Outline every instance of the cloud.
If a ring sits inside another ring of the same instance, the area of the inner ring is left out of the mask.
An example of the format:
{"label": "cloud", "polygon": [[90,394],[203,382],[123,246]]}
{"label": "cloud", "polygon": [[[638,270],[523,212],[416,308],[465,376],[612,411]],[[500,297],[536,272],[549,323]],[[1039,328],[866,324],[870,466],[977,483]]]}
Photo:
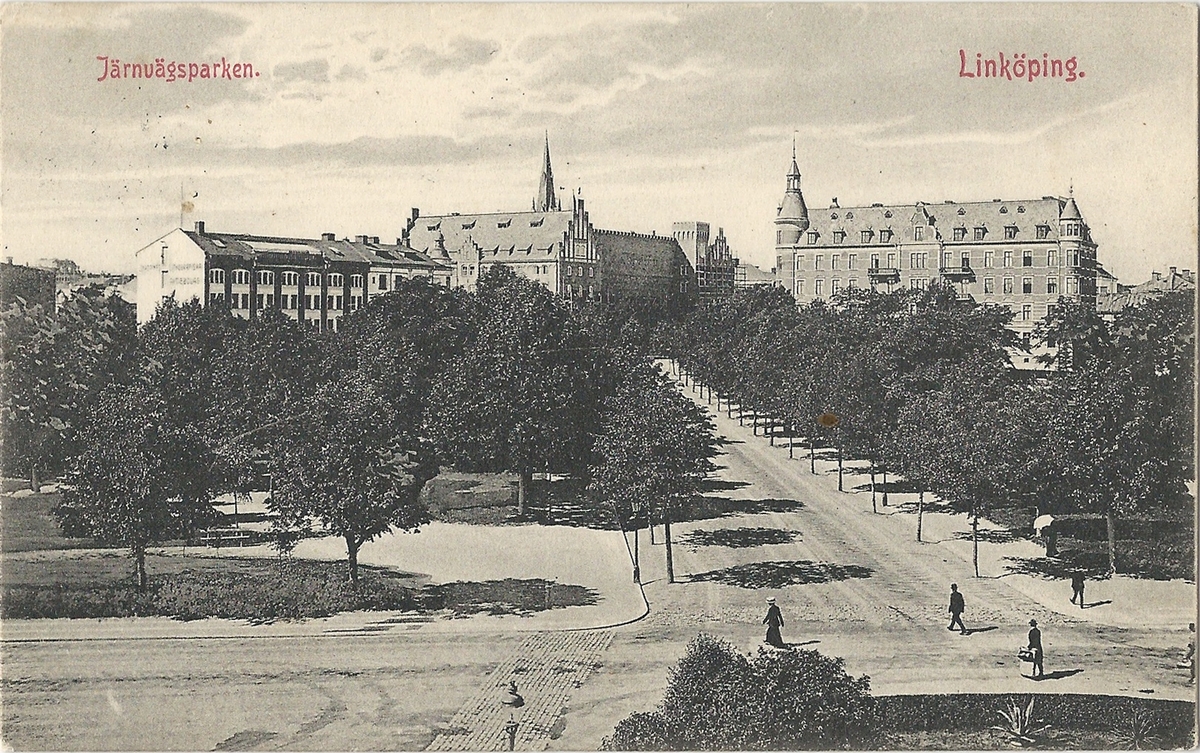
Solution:
{"label": "cloud", "polygon": [[344,64],[336,76],[336,80],[341,81],[352,80],[365,81],[367,77],[365,69],[361,67]]}
{"label": "cloud", "polygon": [[424,45],[418,45],[405,51],[402,56],[405,61],[413,65],[426,76],[436,76],[447,71],[463,71],[473,67],[484,65],[499,51],[499,44],[491,40],[460,36],[448,40],[448,52],[438,52]]}
{"label": "cloud", "polygon": [[306,81],[316,83],[328,82],[328,75],[330,66],[328,59],[312,59],[303,62],[278,64],[273,71],[273,75],[277,80],[285,82],[292,81]]}

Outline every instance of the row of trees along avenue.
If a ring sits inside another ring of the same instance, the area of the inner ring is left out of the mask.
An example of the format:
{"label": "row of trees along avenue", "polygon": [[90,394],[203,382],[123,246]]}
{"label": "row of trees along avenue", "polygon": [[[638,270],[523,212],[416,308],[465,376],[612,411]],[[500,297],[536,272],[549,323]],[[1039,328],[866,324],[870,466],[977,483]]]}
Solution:
{"label": "row of trees along avenue", "polygon": [[[886,473],[899,473],[919,491],[922,504],[927,491],[971,518],[978,575],[978,521],[992,509],[1013,507],[1053,514],[1093,514],[1107,521],[1109,570],[1119,569],[1115,530],[1121,517],[1188,505],[1184,483],[1193,477],[1194,302],[1190,292],[1172,293],[1124,311],[1110,324],[1097,315],[1095,308],[1063,298],[1034,332],[1034,341],[1050,347],[1043,371],[1016,370],[1008,360],[1015,343],[1009,309],[957,297],[952,289],[935,285],[927,289],[886,294],[856,288],[798,308],[789,294],[780,288],[754,288],[698,309],[672,334],[672,355],[718,409],[732,412],[734,404],[767,432],[806,440],[811,455],[816,444],[836,449],[840,470],[843,455],[869,460],[874,504],[887,504]],[[883,474],[883,495],[875,494],[876,474]],[[916,534],[921,538],[921,507]]]}
{"label": "row of trees along avenue", "polygon": [[[643,405],[662,425],[652,429],[671,439],[677,422],[700,435],[684,452],[704,452],[711,432],[686,400],[666,387],[647,367],[651,323],[665,312],[601,306],[572,307],[541,286],[498,265],[480,278],[477,292],[450,290],[413,280],[342,319],[339,331],[322,333],[273,311],[247,321],[220,309],[166,300],[153,319],[137,331],[129,307],[115,299],[88,299],[83,314],[70,305],[58,318],[17,305],[3,314],[6,448],[6,468],[65,470],[64,499],[57,511],[65,532],[130,549],[139,586],[146,587],[145,550],[156,542],[184,538],[217,521],[213,503],[218,495],[243,492],[265,473],[272,479],[271,508],[284,543],[311,529],[345,539],[350,580],[358,578],[357,554],[363,544],[390,530],[414,531],[429,518],[419,491],[444,463],[468,471],[511,472],[519,478],[518,511],[524,514],[534,473],[618,473],[592,456],[592,444],[601,430],[615,443],[632,424],[620,394]],[[673,472],[702,476],[702,464],[687,468],[665,467],[643,494],[678,500],[683,493],[668,479]],[[664,506],[625,500],[639,509]]]}

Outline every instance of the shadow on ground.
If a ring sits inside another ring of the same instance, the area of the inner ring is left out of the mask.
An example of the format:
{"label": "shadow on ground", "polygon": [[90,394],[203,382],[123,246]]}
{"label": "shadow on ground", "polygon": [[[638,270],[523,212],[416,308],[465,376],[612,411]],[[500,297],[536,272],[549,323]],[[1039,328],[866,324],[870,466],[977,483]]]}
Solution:
{"label": "shadow on ground", "polygon": [[715,519],[739,515],[756,514],[772,512],[793,512],[803,508],[805,503],[794,499],[769,498],[752,500],[736,500],[725,497],[708,495],[697,499],[683,506],[681,521],[695,521]]}
{"label": "shadow on ground", "polygon": [[775,528],[731,528],[712,530],[696,530],[679,537],[679,543],[695,548],[707,546],[717,546],[733,548],[744,548],[791,543],[799,538],[799,533]]}
{"label": "shadow on ground", "polygon": [[[1023,539],[1016,532],[1006,529],[981,529],[978,532],[978,540],[980,543],[995,544],[1007,544]],[[953,539],[970,541],[974,539],[971,531],[959,531],[954,534]]]}
{"label": "shadow on ground", "polygon": [[510,579],[474,582],[457,582],[427,585],[417,592],[416,598],[420,611],[449,610],[454,618],[467,617],[478,614],[499,615],[529,615],[543,610],[579,606],[592,606],[599,602],[599,592],[579,585],[562,584],[541,579]]}
{"label": "shadow on ground", "polygon": [[1102,552],[1075,552],[1062,552],[1059,557],[1052,558],[1046,557],[1027,558],[1015,557],[1005,557],[1007,574],[1034,575],[1049,579],[1058,579],[1069,580],[1074,573],[1083,572],[1088,579],[1096,579],[1107,578],[1108,570],[1108,563],[1106,554]]}
{"label": "shadow on ground", "polygon": [[870,577],[874,574],[871,568],[858,565],[843,565],[802,560],[798,561],[778,561],[750,563],[692,575],[689,581],[709,581],[744,588],[781,588],[794,585],[803,585]]}

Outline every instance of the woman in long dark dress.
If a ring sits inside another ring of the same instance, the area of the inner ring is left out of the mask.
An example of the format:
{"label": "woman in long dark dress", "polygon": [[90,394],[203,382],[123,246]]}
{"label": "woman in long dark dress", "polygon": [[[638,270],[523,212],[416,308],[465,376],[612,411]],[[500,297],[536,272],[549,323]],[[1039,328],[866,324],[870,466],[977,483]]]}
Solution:
{"label": "woman in long dark dress", "polygon": [[779,648],[785,648],[786,644],[782,640],[780,629],[784,624],[781,612],[779,608],[775,603],[775,598],[768,598],[769,609],[763,623],[768,626],[765,641],[769,645]]}

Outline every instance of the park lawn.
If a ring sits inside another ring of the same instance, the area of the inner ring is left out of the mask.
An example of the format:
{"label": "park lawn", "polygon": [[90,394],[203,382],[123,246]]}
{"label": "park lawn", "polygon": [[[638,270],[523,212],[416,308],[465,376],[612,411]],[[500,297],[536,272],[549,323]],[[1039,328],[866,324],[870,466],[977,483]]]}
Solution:
{"label": "park lawn", "polygon": [[63,536],[57,520],[51,511],[61,502],[61,494],[56,492],[15,496],[6,495],[0,499],[0,552],[6,553],[61,549],[93,548],[99,545],[88,539],[68,539]]}

